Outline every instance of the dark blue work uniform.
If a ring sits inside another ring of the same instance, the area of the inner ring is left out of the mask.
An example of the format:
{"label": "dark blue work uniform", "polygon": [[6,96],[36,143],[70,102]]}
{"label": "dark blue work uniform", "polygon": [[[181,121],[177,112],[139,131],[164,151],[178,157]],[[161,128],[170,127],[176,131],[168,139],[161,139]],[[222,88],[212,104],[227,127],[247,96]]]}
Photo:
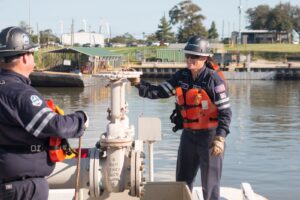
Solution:
{"label": "dark blue work uniform", "polygon": [[79,137],[83,134],[84,128],[84,115],[81,111],[76,113],[62,116],[57,114],[47,107],[46,103],[40,94],[34,88],[30,86],[30,80],[20,74],[4,70],[0,71],[0,166],[0,199],[14,199],[27,200],[36,199],[43,200],[48,198],[48,183],[44,177],[50,175],[54,168],[55,164],[50,161],[47,151],[50,136],[58,136],[64,138],[70,138]]}
{"label": "dark blue work uniform", "polygon": [[195,88],[200,88],[205,89],[212,101],[218,108],[218,127],[204,130],[198,130],[184,129],[182,133],[178,152],[176,174],[176,181],[185,181],[191,190],[192,192],[193,182],[200,166],[201,172],[201,179],[204,197],[205,200],[218,200],[220,192],[220,183],[222,168],[223,155],[219,156],[212,156],[210,148],[215,135],[226,137],[229,132],[229,127],[232,114],[230,106],[227,88],[224,82],[217,72],[205,66],[200,71],[197,78],[193,80],[191,72],[189,69],[183,69],[176,72],[172,77],[161,84],[156,86],[142,80],[138,86],[140,96],[152,99],[165,98],[175,95],[175,88],[180,87],[183,89],[184,95],[188,89]]}

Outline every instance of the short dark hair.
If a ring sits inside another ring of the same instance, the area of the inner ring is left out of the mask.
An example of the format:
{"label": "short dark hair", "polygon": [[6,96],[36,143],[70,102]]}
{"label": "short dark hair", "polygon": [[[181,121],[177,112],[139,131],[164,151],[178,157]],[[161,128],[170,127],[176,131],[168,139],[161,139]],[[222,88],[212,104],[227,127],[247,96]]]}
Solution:
{"label": "short dark hair", "polygon": [[2,58],[1,62],[8,63],[12,62],[13,60],[18,58],[22,56],[23,55],[25,54],[19,54],[17,55],[9,56]]}

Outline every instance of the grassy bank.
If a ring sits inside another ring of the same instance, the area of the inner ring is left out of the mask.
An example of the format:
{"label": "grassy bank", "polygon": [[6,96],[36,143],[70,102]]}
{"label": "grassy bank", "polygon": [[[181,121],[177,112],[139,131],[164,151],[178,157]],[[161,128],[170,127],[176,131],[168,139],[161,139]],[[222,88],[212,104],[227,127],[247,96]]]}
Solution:
{"label": "grassy bank", "polygon": [[225,50],[230,51],[250,52],[265,52],[284,53],[300,53],[300,44],[243,44],[239,45],[224,45],[225,49]]}
{"label": "grassy bank", "polygon": [[252,57],[253,60],[262,59],[270,60],[275,61],[286,61],[287,57],[291,56],[300,55],[300,44],[242,44],[240,45],[225,45],[224,47],[226,51],[231,52],[239,52],[243,54],[246,54],[251,53]]}
{"label": "grassy bank", "polygon": [[[275,61],[281,61],[286,60],[287,56],[300,55],[300,44],[250,44],[244,45],[236,45],[235,46],[229,45],[224,45],[224,50],[228,52],[235,52],[235,53],[239,52],[245,54],[251,53],[253,60],[259,59],[263,59]],[[152,57],[155,60],[157,48],[158,49],[167,47],[148,47],[110,47],[105,49],[115,53],[123,55],[124,62],[133,63],[139,64],[143,59],[147,59],[151,60]],[[62,54],[52,55],[51,56],[45,52],[52,50],[59,47],[50,47],[48,48],[41,48],[35,55],[37,69],[41,69],[46,68],[54,63],[61,62],[64,56]]]}

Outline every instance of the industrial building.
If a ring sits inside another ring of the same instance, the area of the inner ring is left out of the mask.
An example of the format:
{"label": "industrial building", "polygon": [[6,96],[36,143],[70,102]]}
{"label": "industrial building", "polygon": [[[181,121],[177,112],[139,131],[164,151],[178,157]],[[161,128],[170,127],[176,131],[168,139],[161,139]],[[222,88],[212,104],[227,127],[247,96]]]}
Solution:
{"label": "industrial building", "polygon": [[61,39],[63,45],[71,45],[85,46],[90,47],[88,46],[99,47],[104,47],[105,42],[104,41],[104,35],[98,33],[88,32],[78,32],[74,33],[69,33],[63,34]]}
{"label": "industrial building", "polygon": [[[241,39],[242,37],[241,43],[244,44],[266,43],[274,43],[279,41],[282,42],[288,43],[299,44],[299,37],[300,39],[299,33],[298,33],[294,30],[290,33],[285,32],[287,31],[283,31],[279,33],[275,31],[267,30],[243,30],[245,31],[241,31]],[[232,35],[233,41],[237,40],[238,32],[233,32]]]}

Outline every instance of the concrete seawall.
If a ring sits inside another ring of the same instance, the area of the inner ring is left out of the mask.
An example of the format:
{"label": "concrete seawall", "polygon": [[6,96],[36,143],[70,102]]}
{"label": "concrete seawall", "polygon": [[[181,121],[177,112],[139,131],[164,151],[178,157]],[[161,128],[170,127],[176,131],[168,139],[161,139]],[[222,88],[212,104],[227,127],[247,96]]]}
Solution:
{"label": "concrete seawall", "polygon": [[[234,70],[228,71],[224,71],[224,76],[225,74],[226,79],[231,80],[300,80],[300,68],[290,68],[286,67],[280,68],[270,68],[272,67],[265,68],[261,68],[258,67],[254,68],[241,68]],[[135,70],[143,72],[143,73],[142,77],[153,78],[168,78],[178,70],[184,68],[182,67],[157,67],[159,66],[153,67],[140,67],[136,66],[132,68],[136,69]]]}

